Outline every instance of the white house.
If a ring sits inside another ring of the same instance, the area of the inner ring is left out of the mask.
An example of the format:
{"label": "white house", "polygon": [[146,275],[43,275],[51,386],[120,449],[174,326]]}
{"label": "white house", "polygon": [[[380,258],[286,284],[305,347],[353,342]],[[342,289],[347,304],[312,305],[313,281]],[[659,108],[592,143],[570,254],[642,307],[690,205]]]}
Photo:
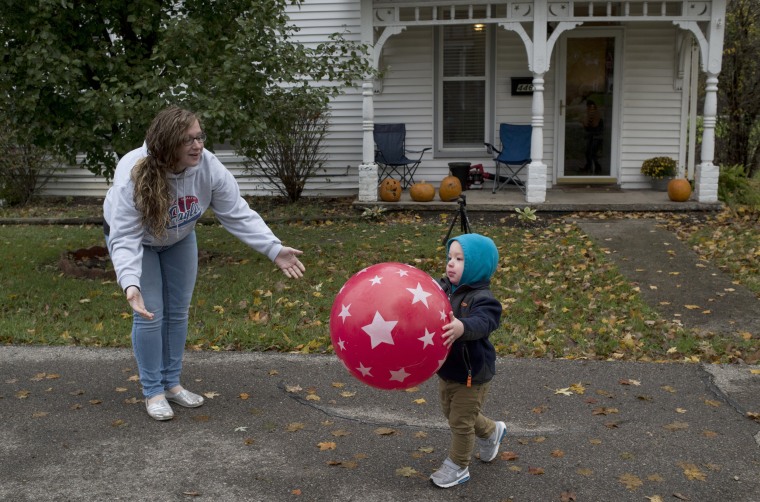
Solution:
{"label": "white house", "polygon": [[[371,44],[373,63],[382,73],[382,79],[364,82],[361,89],[352,89],[332,103],[330,132],[326,146],[327,168],[307,184],[306,195],[356,195],[363,201],[377,200],[377,166],[374,162],[373,124],[378,123],[405,123],[407,130],[407,148],[418,150],[429,146],[414,179],[436,182],[448,174],[448,162],[463,161],[481,165],[492,172],[494,164],[483,143],[499,144],[500,123],[532,125],[531,160],[527,170],[526,203],[544,203],[547,189],[561,184],[616,184],[625,189],[649,189],[650,181],[639,172],[643,159],[665,155],[677,160],[680,173],[694,179],[698,202],[717,202],[718,167],[713,164],[718,77],[721,66],[726,0],[691,1],[511,0],[497,2],[486,0],[310,0],[288,12],[304,44],[323,42],[330,33],[347,30],[347,38]],[[589,100],[594,102],[603,124],[590,170],[582,124]],[[238,177],[244,193],[255,194],[267,192],[258,180],[242,175],[237,159],[231,153],[217,152]],[[707,79],[704,108],[697,110],[697,79],[701,70]],[[698,163],[696,116],[704,119]],[[58,178],[47,192],[57,194],[67,181]],[[69,174],[71,183],[82,184],[88,173]],[[96,193],[103,188],[101,182],[90,184]]]}

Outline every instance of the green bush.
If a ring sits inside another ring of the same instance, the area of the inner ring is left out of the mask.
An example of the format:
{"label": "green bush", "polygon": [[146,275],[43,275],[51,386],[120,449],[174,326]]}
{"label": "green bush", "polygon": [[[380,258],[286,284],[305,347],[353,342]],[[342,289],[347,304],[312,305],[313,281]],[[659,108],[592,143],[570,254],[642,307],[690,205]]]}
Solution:
{"label": "green bush", "polygon": [[758,175],[750,179],[747,175],[747,170],[740,164],[721,167],[719,177],[718,195],[719,199],[731,207],[742,206],[746,206],[755,211],[760,211],[760,178]]}

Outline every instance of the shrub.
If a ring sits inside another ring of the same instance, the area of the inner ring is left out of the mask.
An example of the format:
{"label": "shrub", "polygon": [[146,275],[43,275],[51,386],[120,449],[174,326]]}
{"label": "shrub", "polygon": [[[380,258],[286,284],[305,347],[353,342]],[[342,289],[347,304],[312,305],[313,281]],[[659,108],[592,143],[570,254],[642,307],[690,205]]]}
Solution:
{"label": "shrub", "polygon": [[760,211],[760,177],[758,176],[751,178],[747,177],[747,172],[744,166],[738,164],[721,167],[719,177],[718,195],[719,199],[731,207],[738,206],[746,206],[755,211]]}
{"label": "shrub", "polygon": [[25,141],[6,124],[4,132],[0,137],[0,200],[4,204],[11,206],[22,206],[28,203],[36,193],[44,187],[56,170],[60,169],[61,163],[52,155],[40,148],[35,146],[29,141]]}
{"label": "shrub", "polygon": [[644,175],[656,179],[661,179],[675,176],[676,172],[676,161],[670,157],[662,156],[647,159],[642,163],[641,172]]}
{"label": "shrub", "polygon": [[295,202],[300,198],[306,183],[318,170],[323,168],[326,159],[322,143],[327,133],[329,115],[325,104],[317,99],[309,96],[300,96],[296,93],[271,95],[269,105],[273,112],[269,117],[267,130],[262,133],[266,146],[259,150],[242,149],[249,159],[245,164],[246,171],[266,178],[272,187],[291,202]]}

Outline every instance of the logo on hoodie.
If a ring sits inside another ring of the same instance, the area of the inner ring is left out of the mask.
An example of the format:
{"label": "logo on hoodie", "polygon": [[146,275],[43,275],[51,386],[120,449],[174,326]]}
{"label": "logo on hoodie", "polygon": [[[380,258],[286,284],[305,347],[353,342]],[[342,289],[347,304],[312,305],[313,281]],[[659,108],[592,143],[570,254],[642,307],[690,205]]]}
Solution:
{"label": "logo on hoodie", "polygon": [[182,227],[200,218],[202,212],[201,209],[198,198],[194,196],[184,196],[178,198],[175,204],[169,208],[170,222],[170,228],[177,228]]}

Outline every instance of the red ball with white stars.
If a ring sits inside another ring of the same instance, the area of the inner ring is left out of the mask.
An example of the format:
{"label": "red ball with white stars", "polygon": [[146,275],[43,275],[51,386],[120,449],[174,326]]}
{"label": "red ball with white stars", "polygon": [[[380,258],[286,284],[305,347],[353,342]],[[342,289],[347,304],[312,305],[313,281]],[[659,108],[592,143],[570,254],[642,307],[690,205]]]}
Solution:
{"label": "red ball with white stars", "polygon": [[424,382],[439,370],[448,355],[448,347],[443,345],[442,326],[448,323],[448,314],[451,310],[449,300],[437,281],[426,273],[410,265],[392,262],[370,266],[353,275],[343,286],[333,302],[330,319],[330,332],[335,352],[351,374],[368,385],[383,389],[406,389]]}

